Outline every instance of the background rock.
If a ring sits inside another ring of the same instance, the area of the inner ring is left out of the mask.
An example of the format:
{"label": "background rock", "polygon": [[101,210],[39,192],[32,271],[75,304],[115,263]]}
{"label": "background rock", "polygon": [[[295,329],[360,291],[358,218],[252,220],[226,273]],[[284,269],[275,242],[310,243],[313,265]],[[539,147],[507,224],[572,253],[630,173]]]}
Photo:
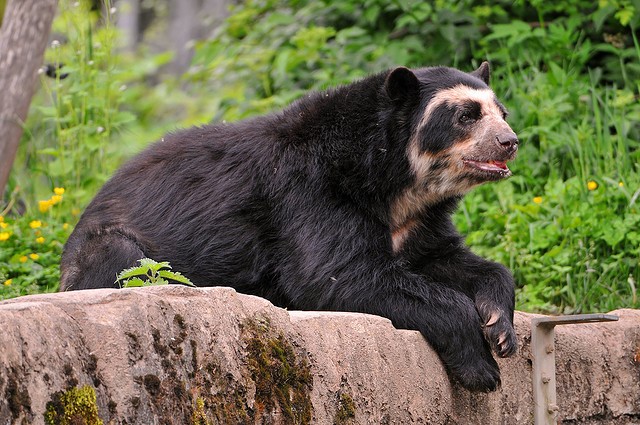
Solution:
{"label": "background rock", "polygon": [[[23,297],[0,303],[0,423],[45,423],[45,412],[62,424],[64,414],[78,417],[91,409],[91,401],[81,400],[66,411],[61,400],[73,399],[72,388],[94,390],[98,415],[105,424],[305,423],[330,424],[475,424],[532,424],[530,314],[516,312],[516,326],[521,350],[514,358],[498,360],[502,371],[502,389],[492,394],[474,394],[450,383],[439,360],[418,332],[395,329],[387,319],[364,314],[320,312],[288,312],[256,297],[242,295],[229,288],[195,289],[177,286],[115,290],[95,290]],[[640,311],[619,309],[620,322],[556,327],[557,385],[561,419],[569,423],[640,424]]]}

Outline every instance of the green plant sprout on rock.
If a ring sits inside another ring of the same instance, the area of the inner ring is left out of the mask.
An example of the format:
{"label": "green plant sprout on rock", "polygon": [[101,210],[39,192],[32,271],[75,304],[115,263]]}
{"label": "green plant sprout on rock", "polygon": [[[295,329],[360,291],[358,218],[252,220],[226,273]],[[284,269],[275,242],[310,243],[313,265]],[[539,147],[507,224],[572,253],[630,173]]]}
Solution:
{"label": "green plant sprout on rock", "polygon": [[170,271],[171,267],[169,262],[158,262],[149,258],[143,258],[139,260],[140,265],[138,266],[122,270],[118,275],[115,282],[122,288],[164,285],[168,285],[170,280],[189,286],[195,287],[195,285],[185,276],[178,272]]}

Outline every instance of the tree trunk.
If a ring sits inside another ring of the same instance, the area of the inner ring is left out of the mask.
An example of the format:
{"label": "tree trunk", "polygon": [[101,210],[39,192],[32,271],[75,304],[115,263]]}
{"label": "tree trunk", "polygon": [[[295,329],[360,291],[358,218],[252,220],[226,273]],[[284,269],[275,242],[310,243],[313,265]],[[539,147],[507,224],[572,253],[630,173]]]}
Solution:
{"label": "tree trunk", "polygon": [[58,0],[8,0],[0,33],[0,200],[3,196],[9,174],[13,164],[32,97],[38,85],[38,70],[41,66]]}
{"label": "tree trunk", "polygon": [[229,14],[228,8],[233,0],[170,0],[169,29],[170,41],[175,55],[173,61],[169,67],[170,71],[177,75],[181,74],[187,70],[193,56],[194,50],[191,41],[206,38],[212,30],[218,26]]}
{"label": "tree trunk", "polygon": [[117,21],[117,26],[121,33],[124,40],[124,45],[125,49],[131,52],[134,52],[137,46],[140,35],[140,27],[139,23],[140,17],[140,0],[121,0],[116,3],[118,8]]}
{"label": "tree trunk", "polygon": [[178,75],[188,68],[190,62],[193,54],[193,49],[187,44],[192,40],[197,39],[200,25],[198,17],[200,10],[200,0],[174,0],[170,2],[170,13],[169,32],[172,49],[175,53],[173,60],[169,67],[174,74]]}

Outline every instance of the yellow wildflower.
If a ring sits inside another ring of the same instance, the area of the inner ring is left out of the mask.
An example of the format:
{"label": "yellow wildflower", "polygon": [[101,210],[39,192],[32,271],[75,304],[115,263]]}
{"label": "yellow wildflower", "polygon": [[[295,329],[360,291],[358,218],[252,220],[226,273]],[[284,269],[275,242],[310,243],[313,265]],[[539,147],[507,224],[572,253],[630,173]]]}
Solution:
{"label": "yellow wildflower", "polygon": [[4,220],[4,216],[0,215],[0,222],[3,222]]}
{"label": "yellow wildflower", "polygon": [[0,228],[4,229],[8,227],[8,223],[4,222],[0,222]]}
{"label": "yellow wildflower", "polygon": [[44,213],[48,211],[53,204],[51,201],[52,200],[42,200],[38,202],[39,209],[41,213]]}
{"label": "yellow wildflower", "polygon": [[0,232],[0,241],[5,241],[9,239],[10,235],[10,233],[6,232]]}
{"label": "yellow wildflower", "polygon": [[20,257],[19,260],[21,263],[25,263],[28,259],[28,257],[23,255],[23,256]]}
{"label": "yellow wildflower", "polygon": [[53,206],[54,205],[60,202],[63,198],[61,195],[53,195],[50,200]]}
{"label": "yellow wildflower", "polygon": [[71,210],[71,214],[74,216],[78,216],[80,214],[80,210],[78,208],[74,208]]}
{"label": "yellow wildflower", "polygon": [[618,184],[619,187],[624,187],[624,184],[621,180]]}
{"label": "yellow wildflower", "polygon": [[541,204],[543,202],[543,198],[539,196],[533,198],[533,202],[537,204]]}
{"label": "yellow wildflower", "polygon": [[62,227],[63,227],[64,230],[67,230],[69,228],[69,224],[68,223],[64,223]]}
{"label": "yellow wildflower", "polygon": [[36,242],[41,244],[45,242],[45,238],[41,236],[37,238],[36,237]]}
{"label": "yellow wildflower", "polygon": [[34,261],[39,259],[39,255],[37,253],[33,253],[28,256],[33,260],[34,260]]}
{"label": "yellow wildflower", "polygon": [[30,222],[29,225],[32,229],[34,229],[38,228],[42,226],[42,222],[39,220],[34,220]]}
{"label": "yellow wildflower", "polygon": [[3,282],[4,286],[10,286],[12,283],[12,279],[9,279]]}
{"label": "yellow wildflower", "polygon": [[592,191],[596,189],[597,189],[598,185],[595,181],[589,181],[587,184],[587,186],[588,190]]}
{"label": "yellow wildflower", "polygon": [[55,195],[63,195],[65,193],[65,189],[62,187],[55,187],[54,190]]}

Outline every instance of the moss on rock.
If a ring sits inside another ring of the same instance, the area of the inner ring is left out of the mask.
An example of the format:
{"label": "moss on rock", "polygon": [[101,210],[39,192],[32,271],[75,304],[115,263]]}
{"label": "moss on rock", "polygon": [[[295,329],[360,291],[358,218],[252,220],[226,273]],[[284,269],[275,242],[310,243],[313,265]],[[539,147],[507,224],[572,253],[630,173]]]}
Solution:
{"label": "moss on rock", "polygon": [[[245,351],[243,378],[240,382],[233,375],[226,373],[212,356],[206,355],[206,361],[197,370],[194,382],[191,421],[192,425],[263,423],[305,424],[311,423],[312,407],[310,396],[313,382],[309,364],[305,356],[298,353],[285,334],[272,328],[268,319],[247,320],[242,326],[241,336]],[[255,387],[254,400],[247,400],[248,394],[253,392],[246,387]]]}
{"label": "moss on rock", "polygon": [[293,346],[282,332],[276,334],[271,330],[268,321],[260,322],[250,321],[243,326],[244,336],[247,346],[247,360],[249,369],[256,386],[255,405],[257,417],[263,412],[267,414],[275,410],[280,410],[287,423],[306,424],[311,422],[312,405],[310,398],[310,393],[313,383],[313,378],[306,358],[298,356]]}
{"label": "moss on rock", "polygon": [[90,386],[84,386],[80,388],[76,387],[72,387],[65,391],[59,391],[53,394],[50,402],[47,403],[44,417],[46,425],[102,425],[103,421],[99,419],[97,406],[95,389]]}
{"label": "moss on rock", "polygon": [[346,425],[352,423],[355,418],[356,406],[352,398],[349,394],[344,393],[340,393],[338,399],[338,408],[335,415],[334,420],[334,425]]}
{"label": "moss on rock", "polygon": [[205,409],[205,400],[201,397],[196,397],[194,401],[193,411],[192,416],[192,425],[209,425],[212,423],[208,419]]}

